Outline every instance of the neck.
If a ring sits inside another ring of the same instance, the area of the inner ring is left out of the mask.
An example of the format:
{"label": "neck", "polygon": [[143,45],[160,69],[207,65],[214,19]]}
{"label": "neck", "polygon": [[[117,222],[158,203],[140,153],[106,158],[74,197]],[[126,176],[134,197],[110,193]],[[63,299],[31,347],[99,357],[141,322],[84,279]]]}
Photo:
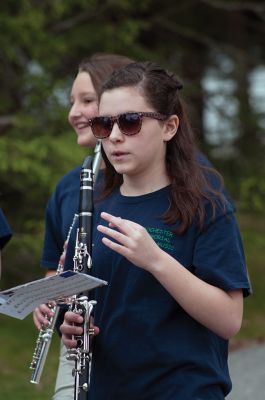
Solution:
{"label": "neck", "polygon": [[145,173],[140,173],[136,175],[131,175],[129,176],[125,174],[123,176],[123,182],[120,188],[121,194],[127,196],[137,196],[146,194],[154,192],[170,184],[170,180],[167,174],[165,169],[162,171],[157,168],[151,174]]}

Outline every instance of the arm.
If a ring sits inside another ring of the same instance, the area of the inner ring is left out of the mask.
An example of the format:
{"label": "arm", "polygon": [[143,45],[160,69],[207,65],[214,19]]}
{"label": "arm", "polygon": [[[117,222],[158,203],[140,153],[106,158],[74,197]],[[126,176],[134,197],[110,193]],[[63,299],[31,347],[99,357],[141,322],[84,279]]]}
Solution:
{"label": "arm", "polygon": [[[33,312],[33,320],[35,325],[38,330],[40,330],[43,325],[46,326],[47,326],[49,322],[48,319],[52,317],[54,313],[51,310],[48,306],[47,304],[40,304]],[[56,270],[47,270],[45,277],[53,276],[56,275]]]}
{"label": "arm", "polygon": [[[49,324],[48,318],[51,318],[54,314],[48,306],[47,304],[40,304],[33,312],[33,320],[36,327],[40,330],[43,325],[46,326]],[[59,264],[63,266],[64,265],[65,257],[67,246],[67,242],[65,242],[63,252],[60,257]],[[53,276],[57,274],[57,270],[52,269],[48,269],[44,277],[48,277]]]}
{"label": "arm", "polygon": [[[45,231],[43,248],[41,262],[41,266],[45,266],[46,270],[45,277],[53,276],[57,274],[58,262],[64,265],[65,253],[66,245],[63,246],[63,240],[60,234],[60,225],[61,227],[60,219],[58,215],[59,203],[57,194],[58,190],[56,189],[55,191],[48,201],[47,206],[45,212]],[[49,320],[53,315],[53,313],[47,304],[40,304],[33,312],[33,320],[36,328],[40,330],[44,326],[48,326]]]}
{"label": "arm", "polygon": [[[109,227],[99,225],[98,230],[110,238],[105,237],[102,239],[104,244],[125,257],[135,265],[151,273],[191,317],[223,338],[227,339],[236,334],[240,328],[242,320],[243,308],[243,299],[242,290],[240,289],[227,292],[217,287],[207,283],[190,272],[176,260],[161,249],[159,247],[143,227],[131,221],[121,219],[106,213],[100,215],[109,223]],[[111,239],[115,239],[118,243],[113,242]]]}
{"label": "arm", "polygon": [[235,290],[228,292],[207,283],[197,277],[185,268],[177,261],[163,251],[159,249],[159,255],[156,261],[149,270],[155,277],[190,316],[223,338],[228,339],[236,334],[239,330],[241,326],[243,314],[243,297],[241,289]]}

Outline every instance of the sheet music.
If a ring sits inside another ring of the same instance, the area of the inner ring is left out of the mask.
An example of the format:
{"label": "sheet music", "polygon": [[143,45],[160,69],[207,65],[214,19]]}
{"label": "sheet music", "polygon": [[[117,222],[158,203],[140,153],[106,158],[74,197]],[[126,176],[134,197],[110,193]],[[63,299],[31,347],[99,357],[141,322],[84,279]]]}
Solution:
{"label": "sheet music", "polygon": [[39,304],[47,303],[52,300],[56,301],[62,298],[68,297],[85,291],[89,291],[97,287],[107,285],[107,282],[89,275],[71,271],[65,271],[60,274],[34,281],[0,292],[0,313],[5,314],[18,319],[23,319],[35,309]]}

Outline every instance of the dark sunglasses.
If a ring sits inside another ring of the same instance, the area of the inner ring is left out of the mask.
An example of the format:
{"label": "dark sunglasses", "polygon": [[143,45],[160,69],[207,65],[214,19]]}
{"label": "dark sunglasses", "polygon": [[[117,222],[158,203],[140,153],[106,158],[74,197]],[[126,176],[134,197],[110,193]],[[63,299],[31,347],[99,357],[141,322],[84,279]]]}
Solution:
{"label": "dark sunglasses", "polygon": [[91,128],[94,136],[99,139],[103,139],[110,136],[115,122],[117,123],[121,132],[126,135],[131,136],[136,134],[140,132],[142,125],[142,119],[145,117],[151,118],[163,121],[169,118],[159,113],[155,112],[128,112],[115,116],[104,116],[96,117],[91,120]]}

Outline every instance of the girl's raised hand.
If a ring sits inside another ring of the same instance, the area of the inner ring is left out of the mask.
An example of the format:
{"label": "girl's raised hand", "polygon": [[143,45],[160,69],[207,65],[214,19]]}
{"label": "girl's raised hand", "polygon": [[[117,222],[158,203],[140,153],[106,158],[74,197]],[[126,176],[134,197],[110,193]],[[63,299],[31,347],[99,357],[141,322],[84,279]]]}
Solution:
{"label": "girl's raised hand", "polygon": [[[106,246],[127,258],[131,262],[137,266],[142,268],[152,273],[152,269],[155,263],[158,261],[159,257],[163,252],[155,242],[144,227],[131,221],[117,217],[105,212],[101,212],[101,217],[108,222],[108,226],[98,225],[97,229],[106,236],[103,237],[102,241]],[[112,238],[115,242],[111,240]]]}

